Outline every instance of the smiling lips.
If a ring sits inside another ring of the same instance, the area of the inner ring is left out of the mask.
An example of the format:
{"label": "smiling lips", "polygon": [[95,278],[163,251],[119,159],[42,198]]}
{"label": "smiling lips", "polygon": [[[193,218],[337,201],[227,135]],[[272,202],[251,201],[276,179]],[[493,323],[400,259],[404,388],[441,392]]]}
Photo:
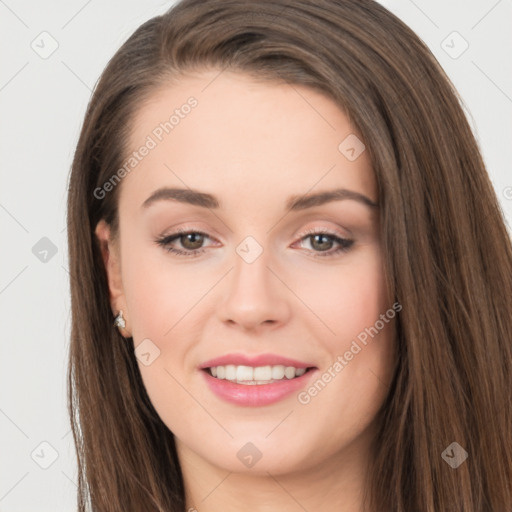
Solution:
{"label": "smiling lips", "polygon": [[220,398],[234,404],[248,406],[260,406],[273,403],[300,389],[313,372],[317,369],[314,365],[272,354],[265,354],[254,357],[247,356],[242,354],[230,354],[204,362],[200,367],[207,383],[212,391]]}

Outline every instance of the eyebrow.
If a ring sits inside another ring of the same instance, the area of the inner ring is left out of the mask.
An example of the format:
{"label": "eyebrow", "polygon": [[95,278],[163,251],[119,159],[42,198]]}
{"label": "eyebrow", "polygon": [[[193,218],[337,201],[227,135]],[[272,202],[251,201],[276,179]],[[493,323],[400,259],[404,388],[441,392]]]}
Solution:
{"label": "eyebrow", "polygon": [[[342,188],[305,195],[294,195],[287,199],[286,206],[286,210],[299,211],[318,206],[337,200],[353,200],[361,203],[371,208],[378,208],[378,204],[363,194]],[[146,208],[159,201],[168,200],[175,201],[211,209],[216,209],[220,208],[220,202],[214,195],[190,189],[173,188],[164,187],[156,190],[142,203],[141,207]]]}

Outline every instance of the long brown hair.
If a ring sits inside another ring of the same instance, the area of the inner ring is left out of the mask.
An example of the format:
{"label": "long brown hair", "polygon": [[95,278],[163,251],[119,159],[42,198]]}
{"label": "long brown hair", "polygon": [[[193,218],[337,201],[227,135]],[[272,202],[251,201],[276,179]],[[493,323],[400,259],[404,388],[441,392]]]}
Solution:
{"label": "long brown hair", "polygon": [[[426,45],[403,22],[373,0],[185,0],[139,27],[111,59],[97,84],[85,117],[70,175],[68,203],[68,228],[72,321],[69,373],[69,406],[79,468],[78,502],[80,511],[174,511],[185,510],[184,485],[172,434],[156,413],[146,393],[132,348],[114,327],[105,269],[94,230],[99,219],[105,219],[115,232],[120,185],[100,199],[93,192],[110,179],[126,158],[130,123],[136,111],[156,89],[189,71],[213,68],[246,72],[258,79],[309,86],[332,97],[362,135],[378,182],[382,241],[388,288],[403,308],[397,318],[398,358],[394,380],[379,415],[380,429],[375,441],[367,494],[369,511],[424,512],[499,512],[512,510],[512,248],[500,208],[456,90]],[[468,459],[455,469],[441,455],[455,441],[468,452]]]}

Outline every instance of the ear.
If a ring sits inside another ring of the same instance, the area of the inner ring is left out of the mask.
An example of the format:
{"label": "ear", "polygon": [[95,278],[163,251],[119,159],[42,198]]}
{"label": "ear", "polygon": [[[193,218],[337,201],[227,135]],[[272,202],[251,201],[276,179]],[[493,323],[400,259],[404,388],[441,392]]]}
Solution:
{"label": "ear", "polygon": [[108,280],[111,307],[114,318],[121,310],[126,323],[126,328],[118,328],[123,337],[131,337],[131,330],[129,326],[129,314],[124,293],[121,274],[120,259],[120,252],[118,244],[112,238],[110,226],[102,218],[98,223],[95,229],[95,233],[98,240]]}

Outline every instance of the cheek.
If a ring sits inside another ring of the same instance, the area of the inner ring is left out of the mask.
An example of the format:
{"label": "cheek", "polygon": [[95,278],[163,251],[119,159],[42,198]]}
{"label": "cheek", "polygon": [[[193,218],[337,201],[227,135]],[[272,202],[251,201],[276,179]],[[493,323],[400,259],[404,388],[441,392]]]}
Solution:
{"label": "cheek", "polygon": [[189,330],[195,328],[188,320],[187,312],[200,296],[203,286],[196,284],[191,286],[191,272],[183,271],[184,265],[173,265],[166,257],[166,253],[162,250],[163,256],[155,249],[134,248],[123,260],[123,282],[132,330],[135,353],[149,353],[148,364],[145,364],[143,357],[138,357],[139,368],[146,391],[159,416],[165,420],[169,427],[175,427],[175,417],[182,417],[190,406],[190,399],[180,383],[184,381],[182,372],[188,348],[186,340],[192,338],[194,334]]}
{"label": "cheek", "polygon": [[147,337],[164,340],[171,335],[173,326],[179,321],[190,307],[189,303],[195,296],[194,290],[197,286],[192,283],[190,272],[184,271],[181,265],[173,265],[167,260],[165,251],[152,249],[135,249],[128,254],[123,261],[123,284],[135,342]]}
{"label": "cheek", "polygon": [[322,368],[327,383],[325,392],[321,382],[312,392],[311,397],[305,396],[305,402],[319,394],[323,397],[315,400],[316,414],[323,415],[325,402],[330,403],[340,414],[344,411],[357,420],[363,417],[371,417],[380,404],[386,393],[386,384],[390,381],[395,359],[395,330],[394,319],[396,315],[386,288],[384,271],[379,248],[375,247],[360,253],[335,270],[328,269],[322,279],[304,280],[302,288],[309,298],[308,304],[319,320],[318,341],[326,357]]}
{"label": "cheek", "polygon": [[378,247],[368,247],[367,249],[351,256],[338,266],[318,265],[314,272],[302,272],[298,269],[294,269],[295,278],[289,273],[289,278],[295,281],[294,289],[310,310],[307,314],[308,323],[316,322],[318,326],[318,335],[328,347],[331,354],[344,350],[345,345],[350,345],[350,341],[366,328],[374,325],[376,321],[390,306],[386,290],[382,263]]}

